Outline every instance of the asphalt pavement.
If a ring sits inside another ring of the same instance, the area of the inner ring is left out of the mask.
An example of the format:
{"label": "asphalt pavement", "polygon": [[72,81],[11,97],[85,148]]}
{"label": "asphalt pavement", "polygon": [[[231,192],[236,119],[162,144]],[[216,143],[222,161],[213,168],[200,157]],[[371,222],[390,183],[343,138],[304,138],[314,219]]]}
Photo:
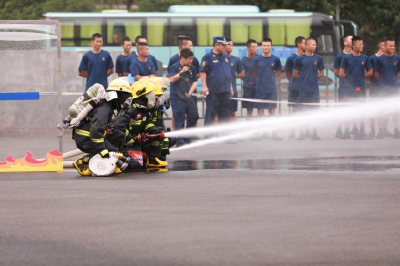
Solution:
{"label": "asphalt pavement", "polygon": [[[400,140],[393,139],[375,140],[341,140],[333,138],[334,127],[320,129],[321,141],[287,139],[288,132],[277,132],[286,139],[282,141],[243,139],[234,144],[224,143],[183,150],[174,150],[169,157],[168,171],[160,172],[133,171],[110,177],[81,177],[72,169],[67,169],[62,173],[0,173],[0,265],[206,265],[400,265]],[[73,143],[66,135],[64,144],[65,151],[75,148]]]}

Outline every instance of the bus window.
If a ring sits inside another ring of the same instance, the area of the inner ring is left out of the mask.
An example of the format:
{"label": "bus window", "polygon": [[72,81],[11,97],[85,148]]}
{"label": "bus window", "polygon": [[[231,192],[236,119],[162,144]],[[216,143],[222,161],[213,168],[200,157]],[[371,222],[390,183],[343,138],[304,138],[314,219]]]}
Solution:
{"label": "bus window", "polygon": [[73,40],[74,38],[74,23],[72,22],[62,22],[61,25],[61,45],[64,46],[76,46],[76,45]]}
{"label": "bus window", "polygon": [[98,33],[102,34],[101,21],[99,20],[84,20],[80,21],[77,21],[77,24],[80,25],[80,33],[78,37],[79,40],[80,38],[80,46],[91,46],[90,40],[93,34]]}
{"label": "bus window", "polygon": [[212,46],[213,44],[213,37],[218,36],[224,36],[224,27],[225,19],[223,18],[202,18],[197,20],[197,45],[200,46]]}
{"label": "bus window", "polygon": [[272,39],[273,45],[280,45],[295,46],[294,41],[296,37],[301,36],[308,38],[311,32],[311,18],[268,18],[268,37]]}
{"label": "bus window", "polygon": [[170,39],[169,41],[169,45],[173,46],[177,45],[177,38],[181,35],[188,37],[195,43],[195,29],[194,20],[191,18],[171,18],[170,28],[169,35]]}
{"label": "bus window", "polygon": [[122,42],[123,37],[127,36],[131,38],[131,40],[134,40],[136,36],[141,35],[142,35],[142,25],[141,20],[129,20],[127,23],[126,20],[108,20],[107,25],[107,44],[110,45],[120,45]]}
{"label": "bus window", "polygon": [[268,37],[272,40],[272,44],[275,45],[286,45],[285,23],[285,19],[279,18],[269,18],[268,21]]}
{"label": "bus window", "polygon": [[318,35],[317,38],[316,43],[317,41],[317,53],[323,54],[326,53],[334,53],[333,44],[332,36],[330,35]]}
{"label": "bus window", "polygon": [[164,40],[166,35],[166,31],[165,26],[167,24],[167,20],[163,18],[150,18],[148,19],[147,20],[147,34],[148,44],[151,46],[163,46]]}
{"label": "bus window", "polygon": [[311,18],[295,18],[291,19],[288,19],[284,22],[286,22],[286,35],[287,45],[290,46],[295,46],[295,39],[296,37],[301,36],[305,38],[309,38],[310,37],[311,29]]}
{"label": "bus window", "polygon": [[248,39],[253,39],[257,41],[261,41],[263,38],[263,27],[262,20],[260,19],[231,19],[230,22],[230,36],[233,42],[236,43],[246,43]]}

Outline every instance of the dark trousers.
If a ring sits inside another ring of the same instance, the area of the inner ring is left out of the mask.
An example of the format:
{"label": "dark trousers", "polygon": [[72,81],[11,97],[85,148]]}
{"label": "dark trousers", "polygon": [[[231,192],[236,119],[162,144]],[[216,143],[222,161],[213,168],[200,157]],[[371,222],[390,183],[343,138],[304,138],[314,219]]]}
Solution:
{"label": "dark trousers", "polygon": [[[74,138],[78,149],[82,150],[83,152],[91,154],[93,156],[100,152],[96,149],[94,144],[92,140],[89,137],[80,135],[79,134],[75,134]],[[116,152],[118,151],[117,148],[106,139],[105,138],[104,143],[107,150],[108,148],[109,152]]]}
{"label": "dark trousers", "polygon": [[[175,122],[175,126],[176,130],[184,129],[185,127],[185,118],[186,120],[186,128],[188,128],[195,127],[197,122],[199,118],[197,106],[194,103],[192,98],[187,98],[183,99],[177,98],[171,98],[171,103],[174,120]],[[181,140],[182,142],[181,138],[178,138],[178,144]]]}
{"label": "dark trousers", "polygon": [[204,125],[209,126],[213,124],[215,116],[218,114],[218,117],[219,123],[226,123],[230,121],[230,94],[231,93],[227,92],[225,93],[213,94],[209,94],[206,99],[206,108]]}

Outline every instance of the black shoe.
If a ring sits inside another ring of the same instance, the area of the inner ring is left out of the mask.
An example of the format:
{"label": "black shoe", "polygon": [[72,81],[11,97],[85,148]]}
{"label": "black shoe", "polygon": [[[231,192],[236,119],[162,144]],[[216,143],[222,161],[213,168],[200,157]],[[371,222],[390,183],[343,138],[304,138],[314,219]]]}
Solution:
{"label": "black shoe", "polygon": [[368,137],[374,138],[376,133],[375,132],[375,128],[372,128],[369,134],[368,133]]}
{"label": "black shoe", "polygon": [[304,140],[305,139],[305,135],[304,135],[303,131],[301,131],[298,138],[296,139],[299,140]]}
{"label": "black shoe", "polygon": [[379,129],[378,133],[375,138],[378,139],[384,139],[385,135],[384,129],[382,128],[380,129]]}
{"label": "black shoe", "polygon": [[312,140],[321,140],[321,139],[315,131],[312,136]]}
{"label": "black shoe", "polygon": [[305,134],[305,138],[312,138],[312,134],[310,130],[308,129],[306,129]]}
{"label": "black shoe", "polygon": [[271,138],[269,134],[269,133],[266,132],[262,134],[262,138],[268,139]]}
{"label": "black shoe", "polygon": [[394,138],[400,138],[400,132],[398,128],[395,128],[394,131]]}
{"label": "black shoe", "polygon": [[295,130],[293,129],[290,133],[290,134],[288,138],[291,139],[295,139]]}
{"label": "black shoe", "polygon": [[342,138],[340,139],[351,139],[351,135],[349,129],[346,129],[344,134]]}
{"label": "black shoe", "polygon": [[351,135],[356,136],[359,134],[359,129],[355,126],[353,126],[353,128],[351,132],[350,131]]}
{"label": "black shoe", "polygon": [[274,140],[280,141],[283,139],[279,137],[276,132],[273,132],[272,135],[271,139]]}
{"label": "black shoe", "polygon": [[394,133],[393,135],[387,128],[384,128],[384,136],[387,137],[394,137]]}
{"label": "black shoe", "polygon": [[337,128],[336,134],[335,137],[336,138],[342,138],[343,136],[343,132],[341,128],[342,127]]}

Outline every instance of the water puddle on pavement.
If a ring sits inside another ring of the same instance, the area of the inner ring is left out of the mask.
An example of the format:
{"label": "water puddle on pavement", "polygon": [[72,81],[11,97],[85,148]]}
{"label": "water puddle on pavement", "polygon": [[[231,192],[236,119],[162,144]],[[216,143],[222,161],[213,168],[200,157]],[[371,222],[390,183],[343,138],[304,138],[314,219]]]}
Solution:
{"label": "water puddle on pavement", "polygon": [[400,156],[346,156],[344,157],[310,158],[282,159],[261,159],[239,160],[201,160],[197,161],[187,160],[178,160],[169,162],[168,171],[185,171],[211,169],[247,169],[270,170],[302,170],[337,171],[383,171],[391,169],[400,169]]}

